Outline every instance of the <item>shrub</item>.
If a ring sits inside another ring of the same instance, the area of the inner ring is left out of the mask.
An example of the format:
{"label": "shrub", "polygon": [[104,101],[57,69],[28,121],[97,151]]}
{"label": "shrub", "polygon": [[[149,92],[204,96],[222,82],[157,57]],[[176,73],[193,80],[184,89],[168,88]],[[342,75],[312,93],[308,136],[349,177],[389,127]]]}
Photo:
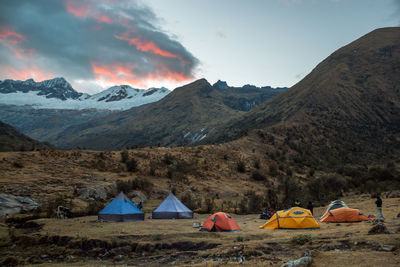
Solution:
{"label": "shrub", "polygon": [[277,176],[279,174],[276,166],[274,165],[270,165],[269,168],[269,174],[272,176]]}
{"label": "shrub", "polygon": [[265,181],[266,179],[267,178],[258,171],[256,169],[254,172],[253,170],[251,177],[253,180],[260,181]]}
{"label": "shrub", "polygon": [[250,191],[248,195],[248,205],[247,212],[252,213],[254,213],[261,212],[262,208],[263,198],[255,193],[254,191]]}
{"label": "shrub", "polygon": [[254,166],[253,164],[254,168],[259,169],[260,167],[260,162],[258,159],[254,161]]}
{"label": "shrub", "polygon": [[242,162],[241,160],[237,162],[237,166],[235,167],[237,167],[237,171],[241,173],[244,173],[246,171],[246,167],[243,161]]}
{"label": "shrub", "polygon": [[93,200],[89,202],[87,209],[87,215],[97,215],[100,210],[104,208],[104,203],[101,201],[95,200]]}
{"label": "shrub", "polygon": [[101,171],[105,171],[107,170],[105,161],[102,159],[97,159],[99,160],[95,161],[94,166],[97,170]]}
{"label": "shrub", "polygon": [[204,202],[204,208],[207,213],[211,213],[212,212],[215,205],[214,204],[214,199],[206,198]]}
{"label": "shrub", "polygon": [[248,212],[248,200],[244,195],[238,205],[239,213],[243,214],[247,214]]}
{"label": "shrub", "polygon": [[244,237],[239,235],[239,236],[236,237],[235,242],[244,242],[245,240],[245,238]]}
{"label": "shrub", "polygon": [[132,158],[130,159],[126,162],[127,170],[130,172],[134,172],[138,171],[138,163],[136,159]]}
{"label": "shrub", "polygon": [[23,168],[24,166],[21,162],[15,161],[12,163],[13,167],[19,168]]}
{"label": "shrub", "polygon": [[182,203],[190,209],[193,210],[198,208],[195,200],[190,192],[186,192],[186,194],[181,197]]}
{"label": "shrub", "polygon": [[126,163],[129,159],[129,154],[128,150],[124,150],[122,151],[121,152],[121,162]]}
{"label": "shrub", "polygon": [[163,156],[165,157],[161,160],[167,165],[171,165],[173,163],[174,159],[174,157],[168,153],[167,153]]}
{"label": "shrub", "polygon": [[303,245],[308,242],[312,240],[312,236],[308,234],[307,235],[303,234],[299,234],[301,235],[294,236],[291,240],[292,243],[296,245]]}
{"label": "shrub", "polygon": [[133,190],[139,190],[144,191],[149,194],[152,190],[154,185],[149,180],[137,178],[135,179],[134,179],[126,181],[118,181],[116,182],[117,190],[122,192],[127,193]]}

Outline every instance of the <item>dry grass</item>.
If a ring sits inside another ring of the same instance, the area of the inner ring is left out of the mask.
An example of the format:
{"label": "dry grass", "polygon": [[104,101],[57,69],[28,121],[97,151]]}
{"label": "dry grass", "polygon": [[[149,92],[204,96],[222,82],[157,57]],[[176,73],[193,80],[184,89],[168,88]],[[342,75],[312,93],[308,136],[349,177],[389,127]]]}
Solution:
{"label": "dry grass", "polygon": [[[256,257],[249,257],[243,264],[247,266],[269,266],[274,265],[279,266],[282,262],[299,257],[305,252],[312,249],[319,250],[328,244],[340,246],[345,241],[349,243],[375,241],[382,245],[400,245],[400,234],[382,235],[368,235],[371,224],[366,222],[337,224],[320,224],[321,228],[317,230],[275,230],[257,229],[266,221],[258,219],[258,215],[237,215],[233,216],[243,231],[232,233],[213,233],[201,232],[191,226],[195,222],[202,222],[209,216],[196,214],[194,219],[188,220],[155,220],[147,219],[141,222],[121,223],[98,222],[96,216],[76,218],[64,220],[48,219],[40,219],[36,221],[44,225],[40,233],[42,235],[66,235],[76,238],[109,240],[122,240],[131,242],[152,243],[171,243],[181,241],[216,243],[221,244],[213,250],[199,251],[193,260],[197,266],[228,266],[237,264],[233,262],[216,263],[213,259],[202,262],[195,260],[203,257],[210,258],[217,257],[226,251],[230,252],[234,247],[243,245],[249,250],[259,250],[270,245],[282,247],[282,251],[274,251],[269,262],[265,257],[261,260]],[[329,251],[315,253],[315,266],[383,266],[377,263],[384,263],[388,266],[395,266],[399,261],[398,253],[375,251],[368,248],[355,248],[351,250]],[[396,231],[400,224],[400,219],[396,217],[400,203],[399,197],[392,199],[384,199],[384,214],[387,219],[386,224],[391,231]],[[375,212],[374,200],[363,196],[354,196],[344,199],[350,207],[359,208],[366,214]],[[291,243],[292,238],[302,234],[308,234],[312,236],[312,241],[300,246]],[[100,262],[84,261],[77,264],[84,266],[96,266]],[[318,207],[315,213],[316,218],[321,214],[323,207]],[[237,242],[239,235],[243,241]],[[52,266],[65,266],[60,263]]]}

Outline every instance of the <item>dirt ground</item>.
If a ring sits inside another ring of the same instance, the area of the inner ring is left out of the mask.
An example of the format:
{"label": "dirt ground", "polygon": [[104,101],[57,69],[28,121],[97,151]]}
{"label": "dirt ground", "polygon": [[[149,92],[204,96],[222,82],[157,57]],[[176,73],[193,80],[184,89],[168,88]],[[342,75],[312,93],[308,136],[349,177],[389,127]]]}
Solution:
{"label": "dirt ground", "polygon": [[[228,266],[241,264],[247,266],[278,266],[289,260],[297,259],[312,250],[313,266],[400,266],[400,218],[396,217],[400,210],[400,198],[384,199],[384,214],[386,218],[386,225],[393,234],[367,235],[372,224],[368,222],[335,224],[320,223],[320,230],[270,230],[257,228],[266,221],[258,219],[258,215],[232,215],[241,228],[240,232],[209,233],[193,228],[193,223],[203,223],[210,214],[195,214],[195,219],[185,220],[153,220],[146,217],[146,221],[121,223],[99,222],[96,216],[84,217],[63,220],[53,219],[40,219],[33,221],[41,226],[34,229],[9,229],[3,224],[0,228],[1,247],[0,252],[1,259],[20,264],[43,266],[114,266],[139,265],[158,266],[162,265],[193,266]],[[366,195],[348,197],[343,199],[351,208],[358,208],[365,214],[376,214],[374,200]],[[293,238],[300,235],[311,235],[310,240],[304,244],[293,243]],[[316,218],[320,217],[323,207],[318,207],[314,213]]]}

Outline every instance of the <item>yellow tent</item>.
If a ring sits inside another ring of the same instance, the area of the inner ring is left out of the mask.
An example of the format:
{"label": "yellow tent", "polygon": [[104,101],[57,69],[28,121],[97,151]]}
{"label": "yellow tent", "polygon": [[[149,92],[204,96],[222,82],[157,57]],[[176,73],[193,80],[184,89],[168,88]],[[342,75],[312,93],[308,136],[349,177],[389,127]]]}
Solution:
{"label": "yellow tent", "polygon": [[308,229],[319,228],[319,226],[309,210],[298,207],[294,207],[289,209],[276,212],[265,224],[258,228],[271,229]]}

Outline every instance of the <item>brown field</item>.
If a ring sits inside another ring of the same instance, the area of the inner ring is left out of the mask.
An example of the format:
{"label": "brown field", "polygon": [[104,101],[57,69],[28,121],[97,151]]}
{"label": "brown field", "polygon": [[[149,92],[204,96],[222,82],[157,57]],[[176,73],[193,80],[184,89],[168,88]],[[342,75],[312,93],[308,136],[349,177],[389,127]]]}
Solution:
{"label": "brown field", "polygon": [[[0,235],[2,242],[1,258],[14,257],[18,258],[20,263],[32,263],[36,261],[40,266],[86,266],[121,265],[125,264],[158,266],[163,265],[225,266],[236,265],[243,260],[242,264],[248,266],[280,266],[283,262],[300,257],[307,251],[314,250],[314,266],[400,266],[400,236],[399,232],[400,218],[396,217],[399,211],[400,198],[384,199],[384,213],[387,227],[394,234],[367,235],[368,230],[372,227],[371,223],[320,224],[321,230],[275,230],[257,229],[266,221],[258,219],[258,214],[246,215],[233,215],[243,231],[232,233],[206,233],[192,227],[193,222],[203,222],[209,215],[196,214],[193,220],[155,220],[147,219],[141,222],[119,223],[98,222],[96,216],[83,217],[63,220],[55,219],[39,219],[34,221],[42,225],[42,229],[34,231],[15,229],[15,246],[10,249],[10,237],[5,226],[1,228]],[[365,195],[348,197],[343,199],[350,207],[361,209],[364,214],[376,214],[374,200]],[[72,238],[64,245],[48,244],[45,240],[34,245],[28,245],[44,237],[48,240],[55,236]],[[312,239],[302,245],[292,243],[292,239],[300,235],[311,235]],[[100,241],[106,242],[113,257],[102,256],[106,250],[94,244]],[[316,218],[322,213],[322,206],[314,210]],[[380,246],[392,248],[395,251],[379,251]],[[158,204],[153,201],[152,206]],[[81,245],[92,242],[93,244]],[[132,249],[133,243],[136,248]]]}

